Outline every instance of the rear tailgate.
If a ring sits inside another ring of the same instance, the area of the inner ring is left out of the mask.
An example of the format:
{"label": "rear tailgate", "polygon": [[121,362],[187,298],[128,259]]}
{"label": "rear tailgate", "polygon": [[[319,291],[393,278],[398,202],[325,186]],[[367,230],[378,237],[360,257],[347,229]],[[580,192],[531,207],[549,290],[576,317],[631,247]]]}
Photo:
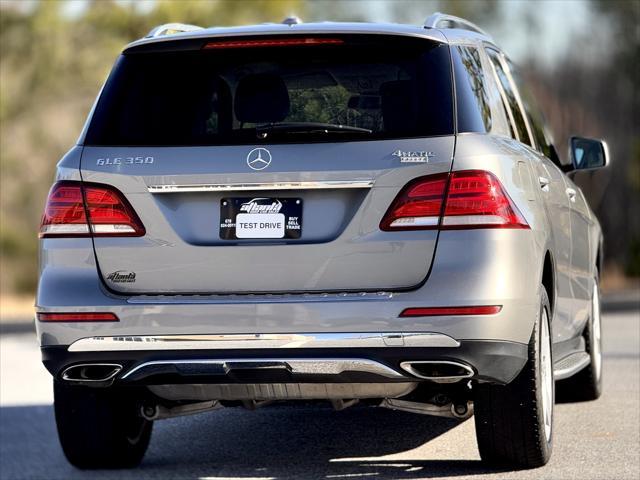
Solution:
{"label": "rear tailgate", "polygon": [[87,132],[81,165],[83,181],[112,185],[124,193],[147,230],[143,237],[94,237],[94,246],[101,273],[109,288],[126,293],[226,293],[328,291],[396,289],[415,286],[425,279],[435,250],[437,231],[382,231],[378,225],[400,189],[415,177],[450,171],[454,145],[452,90],[448,46],[424,39],[364,35],[328,37],[244,41],[198,40],[199,44],[162,43],[162,50],[124,52],[103,90]]}
{"label": "rear tailgate", "polygon": [[[294,291],[361,290],[409,287],[418,284],[426,277],[436,245],[437,231],[382,232],[379,228],[380,221],[399,190],[409,181],[418,176],[449,171],[453,149],[453,136],[433,139],[305,145],[280,145],[268,148],[272,156],[269,173],[248,171],[246,158],[251,148],[242,146],[174,148],[118,147],[89,147],[84,150],[82,162],[83,180],[113,185],[125,194],[146,228],[145,237],[94,237],[95,250],[102,275],[109,286],[119,291],[137,293],[283,292]],[[221,214],[223,198],[251,198],[300,199],[302,203],[301,238],[263,239],[221,239]],[[402,164],[393,152],[398,149],[432,151],[433,156],[428,164]],[[118,281],[127,276],[109,275],[115,272],[135,273],[135,281]],[[153,159],[153,163],[126,164],[128,158]],[[257,183],[268,190],[244,190]],[[354,169],[358,163],[366,168]]]}

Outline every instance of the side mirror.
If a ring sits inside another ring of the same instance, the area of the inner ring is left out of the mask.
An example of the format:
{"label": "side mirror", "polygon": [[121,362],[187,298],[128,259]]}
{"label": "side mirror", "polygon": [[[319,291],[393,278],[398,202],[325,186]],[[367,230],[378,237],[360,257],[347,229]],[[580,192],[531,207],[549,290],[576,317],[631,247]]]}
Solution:
{"label": "side mirror", "polygon": [[609,164],[609,156],[607,144],[603,141],[599,140],[579,137],[570,137],[570,155],[572,163],[570,168],[574,171],[579,170],[587,170],[603,168]]}

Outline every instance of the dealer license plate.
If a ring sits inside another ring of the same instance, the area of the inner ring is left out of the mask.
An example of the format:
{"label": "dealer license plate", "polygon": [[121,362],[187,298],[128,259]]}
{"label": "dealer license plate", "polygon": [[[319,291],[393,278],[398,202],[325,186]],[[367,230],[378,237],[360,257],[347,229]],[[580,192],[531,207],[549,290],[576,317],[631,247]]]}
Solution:
{"label": "dealer license plate", "polygon": [[300,238],[302,225],[302,199],[296,198],[222,198],[220,208],[220,239],[273,239],[288,238],[295,239]]}

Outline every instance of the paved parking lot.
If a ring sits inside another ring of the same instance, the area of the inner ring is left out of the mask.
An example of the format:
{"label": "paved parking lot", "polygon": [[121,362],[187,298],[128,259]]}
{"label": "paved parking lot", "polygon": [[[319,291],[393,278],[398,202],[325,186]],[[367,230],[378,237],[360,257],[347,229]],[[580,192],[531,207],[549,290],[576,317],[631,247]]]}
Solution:
{"label": "paved parking lot", "polygon": [[415,479],[438,478],[473,479],[496,478],[521,479],[639,479],[640,472],[640,312],[608,313],[603,320],[605,340],[605,393],[600,400],[588,404],[557,404],[555,450],[550,464],[541,469],[519,472],[490,471],[481,466],[476,448],[473,421],[462,422],[371,408],[354,408],[339,412],[320,406],[274,406],[255,411],[232,409],[156,422],[150,448],[142,465],[137,470],[88,472],[77,471],[66,463],[56,437],[49,376],[39,362],[39,354],[33,333],[10,333],[0,336],[0,479],[145,479],[168,478],[193,479]]}

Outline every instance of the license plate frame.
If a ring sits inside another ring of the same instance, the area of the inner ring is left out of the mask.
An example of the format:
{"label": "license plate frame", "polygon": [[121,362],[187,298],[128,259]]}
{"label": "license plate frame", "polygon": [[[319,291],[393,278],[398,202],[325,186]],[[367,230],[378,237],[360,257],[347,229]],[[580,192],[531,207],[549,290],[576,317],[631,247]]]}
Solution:
{"label": "license plate frame", "polygon": [[279,197],[225,197],[220,200],[220,218],[219,237],[224,240],[266,240],[297,239],[301,238],[303,201],[301,198]]}

